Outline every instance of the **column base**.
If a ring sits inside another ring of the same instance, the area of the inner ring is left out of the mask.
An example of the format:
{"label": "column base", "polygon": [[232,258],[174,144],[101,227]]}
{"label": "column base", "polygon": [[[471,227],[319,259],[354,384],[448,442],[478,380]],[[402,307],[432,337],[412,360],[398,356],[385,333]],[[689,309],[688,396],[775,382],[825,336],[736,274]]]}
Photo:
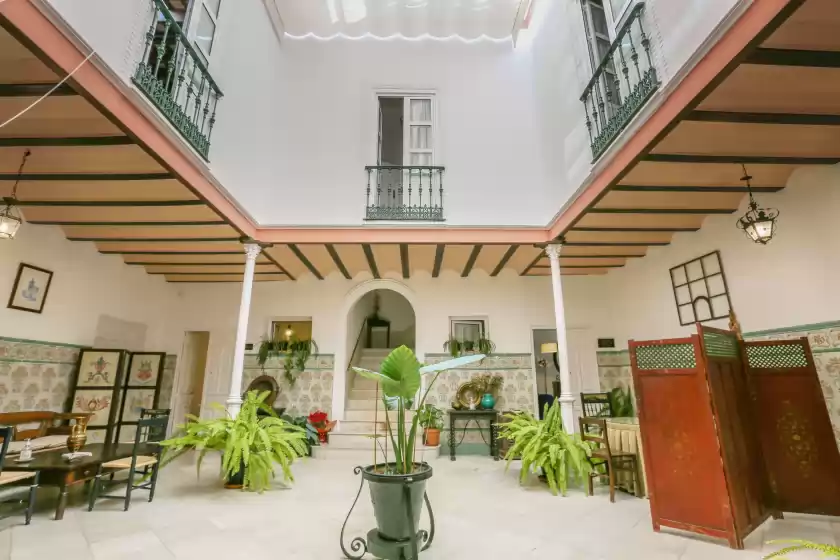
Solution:
{"label": "column base", "polygon": [[226,408],[229,415],[234,419],[238,414],[240,412],[243,400],[240,396],[229,396],[226,402]]}
{"label": "column base", "polygon": [[575,423],[574,410],[575,397],[571,394],[563,394],[558,398],[561,408],[561,416],[563,420],[563,426],[567,433],[574,433],[577,431]]}

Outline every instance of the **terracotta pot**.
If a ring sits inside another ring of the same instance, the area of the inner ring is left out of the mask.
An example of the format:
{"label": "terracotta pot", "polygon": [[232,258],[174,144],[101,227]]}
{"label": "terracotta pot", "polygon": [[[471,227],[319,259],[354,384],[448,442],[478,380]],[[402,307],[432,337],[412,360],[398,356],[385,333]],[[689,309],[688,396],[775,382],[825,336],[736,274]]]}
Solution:
{"label": "terracotta pot", "polygon": [[426,428],[424,432],[424,445],[431,447],[435,447],[440,445],[440,430],[435,428]]}

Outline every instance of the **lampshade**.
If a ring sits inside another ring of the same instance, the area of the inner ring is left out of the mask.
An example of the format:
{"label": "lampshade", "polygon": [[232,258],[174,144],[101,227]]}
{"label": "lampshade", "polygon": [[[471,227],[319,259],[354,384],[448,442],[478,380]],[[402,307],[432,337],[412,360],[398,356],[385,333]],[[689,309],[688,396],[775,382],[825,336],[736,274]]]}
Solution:
{"label": "lampshade", "polygon": [[540,352],[543,354],[550,354],[554,353],[558,351],[558,347],[557,343],[542,343],[540,347]]}
{"label": "lampshade", "polygon": [[20,214],[17,209],[10,200],[6,199],[7,205],[0,212],[0,239],[13,239],[21,225],[22,220]]}

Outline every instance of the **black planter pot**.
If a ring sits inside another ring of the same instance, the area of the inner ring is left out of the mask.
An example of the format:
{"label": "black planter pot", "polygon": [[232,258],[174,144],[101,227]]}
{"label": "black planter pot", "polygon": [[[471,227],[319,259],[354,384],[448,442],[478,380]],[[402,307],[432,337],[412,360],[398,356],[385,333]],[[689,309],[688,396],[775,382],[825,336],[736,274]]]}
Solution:
{"label": "black planter pot", "polygon": [[[405,475],[379,473],[372,465],[363,469],[362,475],[369,485],[379,536],[386,541],[406,541],[417,536],[425,491],[426,481],[434,474],[432,469],[427,463],[415,465],[419,472]],[[396,466],[392,462],[388,467]]]}
{"label": "black planter pot", "polygon": [[228,489],[242,489],[244,485],[245,475],[245,466],[244,461],[242,461],[238,472],[234,474],[227,477],[225,482],[224,487]]}

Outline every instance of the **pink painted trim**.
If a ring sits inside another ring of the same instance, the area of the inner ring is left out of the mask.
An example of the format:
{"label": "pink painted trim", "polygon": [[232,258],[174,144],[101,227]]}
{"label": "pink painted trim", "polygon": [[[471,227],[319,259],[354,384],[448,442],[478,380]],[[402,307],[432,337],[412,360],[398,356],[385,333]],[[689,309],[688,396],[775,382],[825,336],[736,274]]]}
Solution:
{"label": "pink painted trim", "polygon": [[[257,230],[249,218],[241,213],[204,175],[202,170],[189,161],[155,124],[146,117],[131,100],[122,93],[95,65],[87,63],[74,74],[73,79],[174,170],[210,204],[216,208],[247,235],[254,237]],[[83,53],[39,10],[33,5],[33,0],[0,1],[0,13],[33,42],[57,65],[69,74],[89,53]]]}
{"label": "pink painted trim", "polygon": [[440,228],[397,228],[381,229],[359,228],[263,228],[258,230],[258,239],[263,242],[276,243],[389,243],[432,244],[443,243],[456,244],[460,243],[471,244],[477,243],[494,244],[526,244],[545,243],[547,230],[543,228],[534,229]]}
{"label": "pink painted trim", "polygon": [[656,112],[643,124],[635,135],[626,143],[602,172],[570,206],[549,225],[549,238],[552,239],[559,235],[598,198],[624,169],[632,165],[633,161],[656,136],[669,125],[696,96],[725,69],[728,64],[783,10],[790,0],[754,0],[752,4],[733,26],[685,78]]}

